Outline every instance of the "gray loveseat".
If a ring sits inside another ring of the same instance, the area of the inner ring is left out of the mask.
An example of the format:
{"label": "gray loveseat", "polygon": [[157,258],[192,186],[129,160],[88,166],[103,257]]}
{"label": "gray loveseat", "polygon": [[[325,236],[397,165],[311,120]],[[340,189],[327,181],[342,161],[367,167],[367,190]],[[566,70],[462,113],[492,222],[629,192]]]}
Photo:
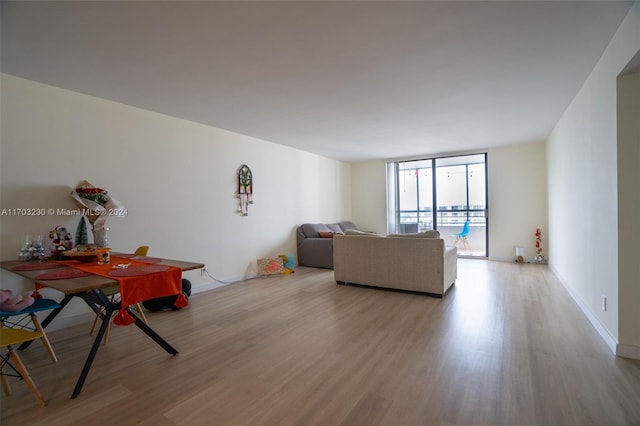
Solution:
{"label": "gray loveseat", "polygon": [[334,275],[338,284],[348,283],[421,292],[441,298],[457,278],[457,249],[452,246],[447,246],[436,231],[427,231],[427,233],[383,236],[374,234],[346,235],[338,235],[333,239],[334,251]]}
{"label": "gray loveseat", "polygon": [[348,221],[331,224],[318,224],[306,223],[298,227],[296,232],[297,242],[298,264],[304,266],[333,269],[333,234],[342,234],[349,229],[358,229],[352,222]]}

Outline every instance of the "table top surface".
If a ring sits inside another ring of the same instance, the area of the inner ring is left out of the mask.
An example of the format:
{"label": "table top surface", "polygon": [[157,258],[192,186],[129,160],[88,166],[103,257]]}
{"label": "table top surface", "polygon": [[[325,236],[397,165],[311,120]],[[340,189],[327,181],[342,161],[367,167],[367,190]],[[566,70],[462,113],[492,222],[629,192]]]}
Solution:
{"label": "table top surface", "polygon": [[[111,286],[119,284],[117,280],[96,275],[89,275],[80,277],[50,280],[36,280],[49,287],[67,294],[73,294]],[[0,268],[14,273],[31,280],[36,281],[35,277],[43,273],[43,270],[13,270],[16,266],[28,264],[32,264],[38,261],[26,261],[15,260],[0,262]],[[168,259],[163,259],[155,265],[165,265],[179,268],[184,271],[204,268],[205,265],[201,263],[183,261]],[[69,267],[55,268],[56,271]]]}

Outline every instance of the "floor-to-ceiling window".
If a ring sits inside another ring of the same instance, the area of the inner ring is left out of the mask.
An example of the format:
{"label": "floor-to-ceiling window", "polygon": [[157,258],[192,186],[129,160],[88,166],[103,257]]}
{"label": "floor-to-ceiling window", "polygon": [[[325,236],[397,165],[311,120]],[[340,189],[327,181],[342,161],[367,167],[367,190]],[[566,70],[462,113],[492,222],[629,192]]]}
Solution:
{"label": "floor-to-ceiling window", "polygon": [[460,255],[488,257],[487,191],[486,154],[470,155],[395,162],[388,165],[389,175],[389,232],[409,233],[437,229],[448,244],[457,245]]}

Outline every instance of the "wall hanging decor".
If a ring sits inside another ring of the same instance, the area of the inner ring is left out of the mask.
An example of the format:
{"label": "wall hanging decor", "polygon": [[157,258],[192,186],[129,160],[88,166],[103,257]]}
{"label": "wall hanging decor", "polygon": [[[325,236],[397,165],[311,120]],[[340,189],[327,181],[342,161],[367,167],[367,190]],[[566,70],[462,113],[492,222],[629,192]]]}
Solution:
{"label": "wall hanging decor", "polygon": [[239,199],[239,203],[238,212],[246,217],[248,214],[248,205],[253,204],[252,195],[252,185],[253,181],[252,177],[252,173],[250,169],[247,165],[242,165],[238,172],[238,190],[237,195]]}

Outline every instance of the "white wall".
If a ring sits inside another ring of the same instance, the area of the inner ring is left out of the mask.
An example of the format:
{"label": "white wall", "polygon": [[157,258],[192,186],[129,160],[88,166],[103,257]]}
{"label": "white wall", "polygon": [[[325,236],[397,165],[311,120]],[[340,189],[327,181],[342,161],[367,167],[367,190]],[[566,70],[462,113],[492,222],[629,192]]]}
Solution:
{"label": "white wall", "polygon": [[[549,191],[549,213],[551,267],[601,333],[611,348],[615,349],[619,336],[618,237],[618,218],[617,209],[619,196],[617,182],[617,149],[616,78],[640,48],[640,3],[636,2],[621,25],[589,77],[556,126],[547,142],[547,156]],[[606,313],[601,307],[603,295],[607,297],[608,305]],[[640,329],[640,323],[636,320],[630,326]]]}
{"label": "white wall", "polygon": [[[547,203],[545,147],[544,143],[536,143],[492,148],[488,152],[489,228],[490,258],[497,260],[515,260],[515,246],[525,247],[526,258],[532,258],[535,253],[535,229],[539,227],[543,232],[543,247],[547,241]],[[382,233],[386,232],[386,169],[384,161],[372,161],[352,164],[352,205],[354,222],[363,228]],[[549,252],[545,247],[543,255],[548,256]]]}
{"label": "white wall", "polygon": [[640,235],[640,73],[622,76],[618,79],[617,94],[618,128],[618,221],[619,227],[618,231],[619,305],[619,342],[627,350],[629,346],[640,348],[640,263],[638,259]]}
{"label": "white wall", "polygon": [[[0,208],[76,208],[69,194],[80,180],[86,179],[97,186],[104,187],[128,209],[128,218],[109,218],[110,244],[114,250],[131,251],[141,244],[150,244],[150,255],[205,263],[210,274],[221,280],[235,280],[256,274],[255,259],[284,253],[296,255],[295,227],[302,222],[333,222],[351,219],[350,165],[261,140],[2,74],[2,104]],[[7,216],[0,217],[1,260],[17,259],[23,235],[39,233],[48,236],[48,231],[59,224],[75,230],[79,218],[53,215],[40,218]],[[245,218],[237,213],[237,170],[243,163],[252,168],[254,180],[254,202]],[[2,271],[2,286],[19,289],[27,284],[11,273]],[[213,282],[195,271],[186,274],[195,287],[211,287]]]}
{"label": "white wall", "polygon": [[352,190],[352,212],[354,223],[361,229],[370,231],[374,231],[380,234],[386,234],[387,227],[386,216],[387,212],[386,189],[386,163],[383,161],[369,161],[363,162],[352,163],[352,173],[351,180]]}
{"label": "white wall", "polygon": [[542,234],[542,254],[547,260],[552,254],[549,250],[549,235],[547,223],[547,193],[545,143],[535,143],[492,148],[488,152],[489,209],[489,250],[490,258],[496,260],[515,260],[515,246],[522,246],[525,250],[525,258],[531,261],[536,254],[535,243],[535,230],[540,227]]}

